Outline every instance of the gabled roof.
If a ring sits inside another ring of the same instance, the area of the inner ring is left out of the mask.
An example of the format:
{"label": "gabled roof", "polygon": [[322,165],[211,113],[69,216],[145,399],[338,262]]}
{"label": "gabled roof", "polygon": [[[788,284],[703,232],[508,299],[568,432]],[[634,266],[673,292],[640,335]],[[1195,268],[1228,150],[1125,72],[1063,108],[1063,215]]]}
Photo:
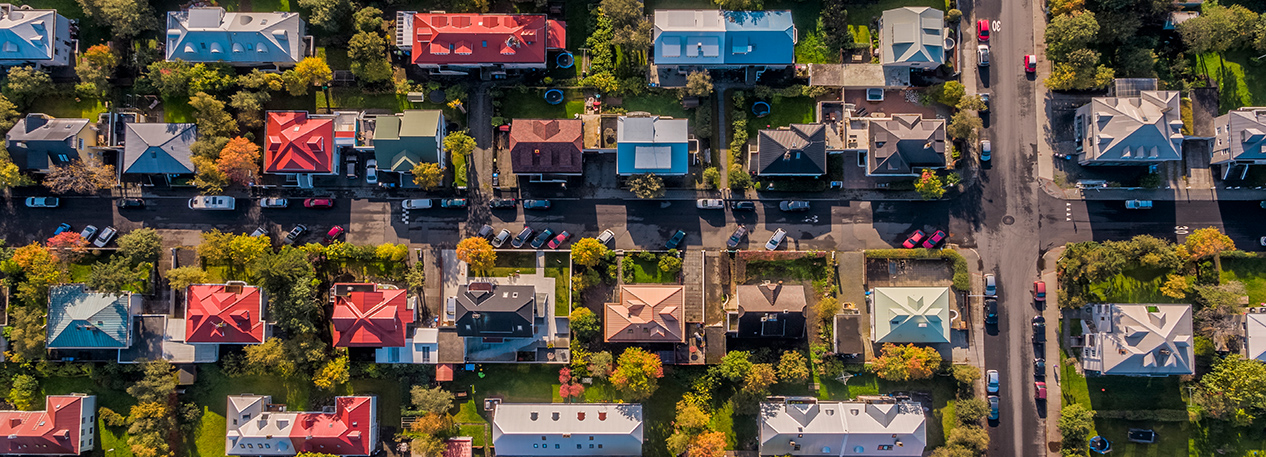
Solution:
{"label": "gabled roof", "polygon": [[572,404],[550,403],[498,403],[493,415],[492,440],[499,456],[641,456],[642,451],[644,428],[641,404],[605,403]]}
{"label": "gabled roof", "polygon": [[1108,375],[1159,376],[1194,374],[1193,358],[1194,354],[1192,316],[1192,306],[1188,304],[1096,304],[1087,306],[1092,310],[1090,321],[1083,321],[1083,333],[1090,334],[1083,349],[1083,365],[1086,370]]}
{"label": "gabled roof", "polygon": [[1243,161],[1266,160],[1266,108],[1256,107],[1246,107],[1231,111],[1215,119],[1215,141],[1212,147],[1213,153],[1212,163],[1225,163],[1231,161]]}
{"label": "gabled roof", "polygon": [[20,9],[17,5],[0,4],[0,62],[36,62],[54,59],[55,42],[60,39],[66,40],[70,38],[54,36],[59,29],[58,22],[68,21],[53,9]]}
{"label": "gabled roof", "polygon": [[684,320],[685,294],[683,285],[625,285],[620,287],[620,303],[605,303],[605,342],[671,342],[680,343],[685,341]]}
{"label": "gabled roof", "polygon": [[821,175],[826,173],[826,129],[824,124],[793,124],[788,127],[770,130],[760,130],[758,136],[759,175]]}
{"label": "gabled roof", "polygon": [[78,394],[70,395],[47,395],[45,409],[41,411],[0,411],[0,435],[7,438],[0,441],[0,455],[77,455],[84,450],[92,448],[84,443],[83,437],[88,436],[82,428],[87,418],[96,414],[95,396]]}
{"label": "gabled roof", "polygon": [[273,404],[270,395],[230,395],[227,399],[227,419],[225,449],[227,455],[294,455],[300,452],[316,452],[335,455],[370,455],[377,446],[378,421],[377,414],[377,398],[372,396],[336,396],[332,412],[287,412]]}
{"label": "gabled roof", "polygon": [[187,294],[186,329],[186,343],[246,344],[263,343],[266,329],[263,316],[264,304],[260,287],[238,284],[200,284],[189,287]]}
{"label": "gabled roof", "polygon": [[50,168],[50,155],[65,154],[68,160],[76,160],[79,156],[73,140],[82,131],[89,126],[89,119],[56,118],[40,113],[30,113],[16,121],[15,125],[6,134],[6,146],[14,163],[23,169],[43,170]]}
{"label": "gabled roof", "polygon": [[757,285],[737,285],[735,294],[739,315],[736,336],[743,337],[796,338],[803,337],[805,330],[805,320],[804,311],[807,305],[804,285],[787,285],[772,283]]}
{"label": "gabled roof", "polygon": [[183,60],[189,62],[223,62],[249,64],[264,63],[295,64],[303,58],[305,23],[297,12],[228,12],[218,7],[197,7],[182,11],[167,12],[166,60]]}
{"label": "gabled roof", "polygon": [[794,62],[794,49],[797,39],[797,34],[790,11],[729,11],[707,10],[654,10],[653,48],[654,64],[661,65],[790,65]]}
{"label": "gabled roof", "polygon": [[881,21],[881,64],[908,63],[926,63],[932,65],[938,65],[945,62],[945,39],[944,12],[930,7],[905,7],[883,11]]}
{"label": "gabled roof", "polygon": [[47,329],[47,349],[85,348],[90,349],[117,349],[129,347],[131,341],[131,324],[130,303],[134,296],[131,292],[116,295],[103,293],[89,292],[83,284],[52,286],[49,292],[50,302]]}
{"label": "gabled roof", "polygon": [[617,173],[623,175],[650,173],[660,175],[678,175],[687,173],[688,163],[688,120],[656,117],[637,117],[619,116],[617,120]]}
{"label": "gabled roof", "polygon": [[1179,103],[1179,91],[1158,91],[1144,90],[1136,97],[1095,97],[1079,114],[1084,113],[1087,126],[1083,146],[1084,155],[1080,161],[1084,163],[1105,162],[1146,164],[1163,161],[1181,160],[1181,146],[1184,136],[1181,132],[1183,125]]}
{"label": "gabled roof", "polygon": [[442,112],[438,110],[406,110],[402,114],[376,117],[373,144],[379,169],[383,171],[410,172],[417,163],[439,163],[441,156],[441,146],[444,129]]}
{"label": "gabled roof", "polygon": [[545,15],[506,14],[419,13],[413,17],[412,60],[414,64],[447,64],[462,65],[529,63],[545,63],[547,49],[560,49],[566,46],[566,23],[546,19]]}
{"label": "gabled roof", "polygon": [[515,119],[512,123],[510,133],[510,145],[512,168],[515,173],[581,173],[583,169],[583,137],[582,121],[577,119]]}
{"label": "gabled roof", "polygon": [[869,124],[870,151],[868,159],[867,175],[916,175],[916,168],[943,168],[946,164],[945,152],[946,124],[944,119],[924,119],[918,114],[900,114],[888,119],[872,119]]}
{"label": "gabled roof", "polygon": [[190,147],[196,139],[196,125],[187,123],[126,123],[124,129],[123,172],[143,174],[190,174],[194,172]]}
{"label": "gabled roof", "polygon": [[759,455],[823,456],[881,455],[888,456],[921,456],[926,446],[926,417],[920,404],[912,401],[875,401],[819,402],[811,398],[790,398],[779,402],[764,402],[760,404]]}
{"label": "gabled roof", "polygon": [[264,173],[301,173],[328,174],[333,172],[333,163],[334,149],[333,145],[334,127],[332,118],[309,118],[308,113],[299,111],[268,112],[264,158]]}
{"label": "gabled roof", "polygon": [[500,285],[479,282],[459,286],[455,299],[456,305],[456,330],[458,335],[464,337],[529,337],[533,335],[534,308],[536,304],[535,287],[530,285]]}
{"label": "gabled roof", "polygon": [[377,284],[360,284],[338,283],[333,286],[334,294],[334,301],[332,321],[333,327],[333,346],[338,347],[406,347],[407,327],[415,321],[415,310],[408,306],[407,293],[405,289],[384,288]]}
{"label": "gabled roof", "polygon": [[872,325],[872,338],[874,342],[911,343],[950,343],[950,321],[951,293],[949,287],[879,287],[872,289],[873,304]]}

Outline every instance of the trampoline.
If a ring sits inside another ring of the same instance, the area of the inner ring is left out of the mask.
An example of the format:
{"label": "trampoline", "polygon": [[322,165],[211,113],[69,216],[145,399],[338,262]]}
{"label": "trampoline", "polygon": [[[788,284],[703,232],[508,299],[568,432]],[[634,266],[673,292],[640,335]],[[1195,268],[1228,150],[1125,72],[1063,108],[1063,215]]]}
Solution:
{"label": "trampoline", "polygon": [[549,104],[554,105],[560,104],[564,99],[564,95],[562,91],[558,89],[550,89],[545,92],[544,97],[545,101]]}
{"label": "trampoline", "polygon": [[754,103],[752,109],[752,113],[759,118],[768,115],[771,111],[771,106],[767,102],[759,101]]}
{"label": "trampoline", "polygon": [[571,68],[574,64],[574,56],[569,52],[561,52],[556,58],[556,63],[559,68]]}

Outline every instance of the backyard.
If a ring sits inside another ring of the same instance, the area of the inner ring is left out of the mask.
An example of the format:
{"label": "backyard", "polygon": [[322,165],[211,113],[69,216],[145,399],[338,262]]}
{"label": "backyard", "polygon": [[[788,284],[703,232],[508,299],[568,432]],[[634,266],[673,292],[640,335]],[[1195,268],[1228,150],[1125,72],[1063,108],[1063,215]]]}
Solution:
{"label": "backyard", "polygon": [[510,89],[503,90],[499,115],[508,121],[514,119],[571,119],[577,114],[584,114],[584,91],[571,89],[565,91],[565,102],[555,105],[551,105],[544,100],[544,89],[536,88],[529,88],[526,92]]}
{"label": "backyard", "polygon": [[491,277],[509,277],[515,274],[535,274],[536,270],[536,253],[527,251],[497,251],[493,269],[486,274]]}
{"label": "backyard", "polygon": [[1262,106],[1266,101],[1266,76],[1262,76],[1266,70],[1266,65],[1252,60],[1254,56],[1250,51],[1229,51],[1221,55],[1211,53],[1205,54],[1193,59],[1192,70],[1199,76],[1207,77],[1219,86],[1219,114],[1245,106]]}
{"label": "backyard", "polygon": [[751,106],[757,99],[751,98],[746,108],[749,115],[748,120],[748,128],[749,138],[756,139],[760,130],[775,129],[793,124],[813,123],[816,106],[816,100],[811,97],[784,97],[766,101],[772,106],[769,114],[763,117],[756,117],[751,114]]}
{"label": "backyard", "polygon": [[570,251],[554,251],[545,253],[544,264],[544,276],[555,279],[554,303],[556,316],[569,316],[571,303],[570,294],[571,264]]}
{"label": "backyard", "polygon": [[1104,281],[1091,284],[1088,289],[1089,293],[1098,297],[1099,301],[1110,303],[1177,303],[1181,301],[1161,294],[1160,290],[1169,272],[1165,270],[1136,267],[1126,269],[1122,272]]}
{"label": "backyard", "polygon": [[624,282],[631,284],[648,284],[652,283],[673,284],[678,284],[678,272],[664,272],[659,266],[661,261],[669,253],[654,253],[647,251],[627,252],[623,260]]}
{"label": "backyard", "polygon": [[32,101],[28,111],[34,113],[43,113],[58,118],[85,118],[95,122],[99,114],[104,113],[107,109],[104,101],[93,99],[80,100],[66,93],[70,91],[60,91],[62,94],[52,94],[44,95]]}
{"label": "backyard", "polygon": [[1266,301],[1266,259],[1259,257],[1227,257],[1222,259],[1222,268],[1221,279],[1223,283],[1230,281],[1240,281],[1245,285],[1249,298],[1250,306],[1258,306]]}

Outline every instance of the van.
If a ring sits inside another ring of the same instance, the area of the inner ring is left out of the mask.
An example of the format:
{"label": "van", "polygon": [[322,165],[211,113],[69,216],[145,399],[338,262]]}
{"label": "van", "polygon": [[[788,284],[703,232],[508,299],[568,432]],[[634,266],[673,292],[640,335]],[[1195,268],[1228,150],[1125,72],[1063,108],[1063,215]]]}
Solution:
{"label": "van", "polygon": [[198,196],[188,200],[188,208],[194,210],[235,210],[235,198],[223,196]]}

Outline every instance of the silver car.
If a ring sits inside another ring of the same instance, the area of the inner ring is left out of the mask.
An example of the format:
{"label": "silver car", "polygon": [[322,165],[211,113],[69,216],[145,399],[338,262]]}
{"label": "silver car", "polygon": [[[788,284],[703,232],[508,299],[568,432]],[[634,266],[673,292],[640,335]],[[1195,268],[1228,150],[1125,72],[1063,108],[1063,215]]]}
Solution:
{"label": "silver car", "polygon": [[495,248],[499,248],[503,246],[508,239],[513,235],[508,229],[502,229],[492,241],[491,243]]}
{"label": "silver car", "polygon": [[787,232],[779,227],[770,239],[765,246],[767,250],[777,250],[783,241],[786,237]]}
{"label": "silver car", "polygon": [[264,198],[259,201],[259,206],[262,208],[286,208],[288,205],[288,200],[285,198],[281,198],[274,197],[270,198]]}

